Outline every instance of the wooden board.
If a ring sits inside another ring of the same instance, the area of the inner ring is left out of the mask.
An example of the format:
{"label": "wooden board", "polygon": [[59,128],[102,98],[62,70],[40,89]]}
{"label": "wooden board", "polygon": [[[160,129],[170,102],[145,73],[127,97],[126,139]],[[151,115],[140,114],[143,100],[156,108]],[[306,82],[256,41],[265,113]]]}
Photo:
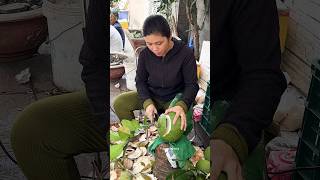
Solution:
{"label": "wooden board", "polygon": [[287,0],[285,2],[289,9],[288,34],[286,44],[286,49],[283,55],[282,66],[283,70],[287,72],[292,80],[293,85],[303,92],[304,95],[307,95],[310,84],[311,74],[310,75],[311,70],[310,68],[313,61],[320,58],[320,2],[316,0]]}

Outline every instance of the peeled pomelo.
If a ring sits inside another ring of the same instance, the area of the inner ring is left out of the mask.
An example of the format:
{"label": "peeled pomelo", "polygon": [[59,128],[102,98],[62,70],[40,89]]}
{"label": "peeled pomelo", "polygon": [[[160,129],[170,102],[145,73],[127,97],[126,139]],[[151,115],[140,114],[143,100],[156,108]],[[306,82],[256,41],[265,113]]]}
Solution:
{"label": "peeled pomelo", "polygon": [[179,117],[176,122],[177,123],[173,124],[173,120],[175,116],[175,113],[173,112],[168,113],[170,114],[161,114],[158,119],[158,129],[160,137],[166,142],[174,142],[178,140],[179,140],[183,133],[184,132],[180,129],[181,127],[181,118]]}
{"label": "peeled pomelo", "polygon": [[203,172],[208,174],[209,172],[210,174],[210,161],[206,160],[199,160],[196,165],[196,167],[197,169],[202,171]]}
{"label": "peeled pomelo", "polygon": [[210,161],[210,146],[209,146],[205,149],[204,156],[206,160]]}

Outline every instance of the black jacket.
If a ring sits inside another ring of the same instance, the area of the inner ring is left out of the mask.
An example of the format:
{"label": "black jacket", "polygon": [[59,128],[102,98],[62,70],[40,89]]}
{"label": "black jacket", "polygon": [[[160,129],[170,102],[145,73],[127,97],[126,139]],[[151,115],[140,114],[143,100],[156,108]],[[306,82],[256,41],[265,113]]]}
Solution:
{"label": "black jacket", "polygon": [[248,146],[250,153],[257,144],[260,139],[261,132],[265,128],[272,122],[273,116],[279,102],[281,96],[286,87],[286,81],[280,69],[281,56],[279,38],[279,25],[276,4],[274,0],[213,0],[213,27],[212,31],[213,47],[212,84],[212,92],[213,100],[224,99],[230,100],[232,104],[222,122],[230,124],[234,126],[244,138]]}
{"label": "black jacket", "polygon": [[88,98],[90,102],[92,112],[96,118],[93,121],[101,127],[102,133],[106,133],[107,121],[107,117],[109,117],[109,114],[107,114],[107,102],[109,102],[109,90],[107,85],[109,82],[109,73],[108,75],[109,64],[107,60],[108,54],[106,53],[110,51],[107,50],[109,40],[108,35],[109,31],[106,31],[106,21],[107,17],[106,8],[106,0],[89,0],[88,15],[86,21],[86,27],[83,32],[84,38],[84,42],[80,54],[79,60],[83,67],[81,77],[85,84],[86,92]]}
{"label": "black jacket", "polygon": [[196,68],[196,63],[193,52],[191,49],[186,46],[180,41],[174,39],[174,46],[167,54],[164,58],[158,57],[147,48],[141,51],[139,56],[138,65],[136,73],[136,85],[139,96],[143,102],[148,99],[155,99],[163,101],[168,101],[174,98],[175,95],[179,92],[183,93],[182,101],[189,107],[194,100],[198,90],[200,89],[197,83]]}

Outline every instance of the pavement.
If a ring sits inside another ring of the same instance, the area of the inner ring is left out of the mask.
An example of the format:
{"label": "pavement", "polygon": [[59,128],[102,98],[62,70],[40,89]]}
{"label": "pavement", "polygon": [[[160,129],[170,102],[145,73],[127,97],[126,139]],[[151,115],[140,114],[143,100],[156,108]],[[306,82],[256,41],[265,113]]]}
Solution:
{"label": "pavement", "polygon": [[[43,98],[56,95],[63,93],[55,86],[52,80],[51,59],[50,55],[35,55],[34,57],[24,60],[6,63],[0,63],[0,140],[11,155],[14,156],[11,148],[10,139],[10,134],[12,126],[18,113],[22,111],[29,104]],[[6,156],[4,152],[0,148],[0,180],[24,180],[26,179],[20,169]],[[92,167],[91,163],[94,158],[94,154],[82,154],[75,157],[79,170],[81,175],[86,176],[92,174]],[[14,76],[26,68],[30,68],[31,80],[25,84],[19,84],[16,80]]]}

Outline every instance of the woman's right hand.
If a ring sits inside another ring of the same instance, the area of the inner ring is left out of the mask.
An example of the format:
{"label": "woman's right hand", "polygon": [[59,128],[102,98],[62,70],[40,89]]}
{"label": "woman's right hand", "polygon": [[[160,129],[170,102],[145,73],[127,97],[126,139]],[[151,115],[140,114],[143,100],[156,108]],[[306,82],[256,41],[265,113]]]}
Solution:
{"label": "woman's right hand", "polygon": [[211,175],[213,179],[213,180],[217,180],[221,172],[225,172],[228,176],[228,180],[243,180],[242,173],[242,168],[237,155],[230,145],[229,145],[222,140],[215,139],[210,141],[210,147],[212,148],[211,153],[212,154],[211,159],[212,164],[213,168],[211,168]]}
{"label": "woman's right hand", "polygon": [[148,118],[148,120],[149,118],[152,124],[154,122],[155,114],[157,114],[157,110],[155,106],[152,104],[151,104],[147,106],[145,114]]}

